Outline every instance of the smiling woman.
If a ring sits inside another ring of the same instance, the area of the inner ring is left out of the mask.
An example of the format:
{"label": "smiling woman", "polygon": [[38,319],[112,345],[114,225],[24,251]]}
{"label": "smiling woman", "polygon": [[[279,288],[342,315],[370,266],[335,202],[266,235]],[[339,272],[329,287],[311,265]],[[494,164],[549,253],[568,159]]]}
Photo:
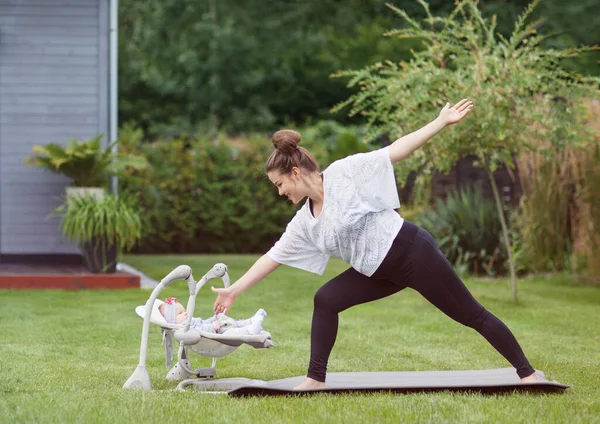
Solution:
{"label": "smiling woman", "polygon": [[[279,195],[286,196],[295,204],[307,196],[314,200],[318,195],[317,191],[321,188],[321,178],[320,167],[311,153],[299,145],[301,138],[300,134],[292,130],[281,130],[274,134],[272,140],[275,149],[267,160],[266,171],[270,180],[278,189]],[[321,202],[322,200],[322,189],[321,191]]]}
{"label": "smiling woman", "polygon": [[479,332],[515,369],[523,382],[540,381],[511,332],[502,322],[475,300],[453,269],[429,233],[401,217],[396,211],[400,206],[393,165],[408,156],[447,126],[458,122],[466,116],[474,105],[464,98],[453,106],[447,103],[434,120],[417,130],[400,138],[388,147],[365,153],[358,153],[336,161],[322,172],[312,155],[299,145],[300,136],[296,131],[284,130],[275,133],[272,140],[275,150],[267,160],[266,169],[270,181],[278,188],[279,194],[296,203],[308,198],[287,227],[280,240],[235,283],[227,289],[213,289],[218,295],[214,305],[215,313],[227,312],[237,296],[284,264],[322,275],[331,256],[339,257],[352,266],[322,286],[315,295],[311,339],[311,356],[306,380],[294,389],[301,390],[324,388],[328,360],[337,336],[339,313],[353,306],[389,296],[410,286],[452,319]]}

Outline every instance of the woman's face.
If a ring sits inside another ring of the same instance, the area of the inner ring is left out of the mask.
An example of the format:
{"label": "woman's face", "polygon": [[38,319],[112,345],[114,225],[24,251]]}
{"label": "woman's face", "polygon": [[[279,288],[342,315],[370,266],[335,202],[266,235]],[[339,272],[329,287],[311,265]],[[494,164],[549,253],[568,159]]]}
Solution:
{"label": "woman's face", "polygon": [[269,179],[277,188],[280,196],[285,196],[295,204],[301,201],[306,195],[303,189],[304,185],[301,180],[299,168],[294,167],[289,175],[282,174],[276,170],[268,172],[267,175]]}

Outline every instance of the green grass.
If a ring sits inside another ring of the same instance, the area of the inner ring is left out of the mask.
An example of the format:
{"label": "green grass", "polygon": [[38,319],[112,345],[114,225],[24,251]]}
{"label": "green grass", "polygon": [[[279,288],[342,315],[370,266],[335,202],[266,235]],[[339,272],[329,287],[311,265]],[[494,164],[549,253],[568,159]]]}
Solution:
{"label": "green grass", "polygon": [[[172,391],[177,385],[165,379],[164,351],[157,326],[151,327],[147,365],[153,385],[153,392],[122,390],[122,385],[138,364],[142,320],[135,315],[134,308],[147,300],[151,290],[93,291],[0,291],[0,326],[4,340],[0,345],[0,423],[159,423],[174,422],[257,423],[464,422],[583,423],[600,422],[600,379],[597,367],[600,360],[600,334],[598,322],[600,287],[577,285],[566,276],[520,280],[520,302],[511,302],[508,281],[466,280],[475,297],[512,329],[533,365],[552,379],[573,386],[563,394],[551,395],[517,393],[499,396],[458,393],[395,395],[386,394],[320,395],[302,398],[287,397],[238,399],[226,396]],[[330,360],[329,371],[450,370],[500,368],[510,365],[477,333],[450,320],[410,289],[373,303],[357,306],[341,314],[339,336]],[[346,268],[342,261],[332,260],[324,277],[284,267],[237,299],[231,316],[245,319],[262,306],[269,312],[264,326],[278,346],[265,350],[243,346],[217,363],[218,377],[244,377],[267,380],[305,374],[309,355],[309,341],[313,294],[322,283]],[[217,262],[228,263],[232,280],[241,275],[257,257],[249,256],[127,256],[124,260],[158,280],[178,264],[185,263],[191,265],[197,280]],[[210,316],[214,297],[207,286],[198,294],[196,316]],[[170,295],[186,299],[186,283],[177,282],[161,293],[161,299]],[[209,366],[211,359],[191,354],[193,367]]]}

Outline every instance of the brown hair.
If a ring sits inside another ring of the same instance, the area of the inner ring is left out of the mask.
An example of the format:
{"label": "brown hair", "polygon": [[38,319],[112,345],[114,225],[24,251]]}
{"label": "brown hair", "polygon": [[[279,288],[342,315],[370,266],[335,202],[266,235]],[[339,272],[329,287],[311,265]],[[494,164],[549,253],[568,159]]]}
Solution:
{"label": "brown hair", "polygon": [[317,162],[311,153],[303,147],[298,147],[301,137],[299,133],[293,130],[278,130],[272,137],[272,142],[275,149],[269,157],[266,163],[266,173],[276,170],[285,175],[289,175],[293,167],[297,167],[302,170],[309,172],[320,172],[320,168]]}

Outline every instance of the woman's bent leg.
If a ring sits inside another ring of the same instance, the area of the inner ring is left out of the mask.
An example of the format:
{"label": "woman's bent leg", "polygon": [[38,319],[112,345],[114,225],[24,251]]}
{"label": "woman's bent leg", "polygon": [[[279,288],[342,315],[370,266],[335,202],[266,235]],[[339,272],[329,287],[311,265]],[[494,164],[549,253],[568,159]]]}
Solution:
{"label": "woman's bent leg", "polygon": [[314,308],[311,333],[311,354],[308,372],[308,377],[321,382],[325,381],[328,359],[336,339],[338,327],[338,314],[352,306],[376,300],[390,295],[402,290],[406,286],[394,284],[388,281],[374,279],[366,276],[351,268],[350,268],[321,287],[317,292],[314,298]]}

